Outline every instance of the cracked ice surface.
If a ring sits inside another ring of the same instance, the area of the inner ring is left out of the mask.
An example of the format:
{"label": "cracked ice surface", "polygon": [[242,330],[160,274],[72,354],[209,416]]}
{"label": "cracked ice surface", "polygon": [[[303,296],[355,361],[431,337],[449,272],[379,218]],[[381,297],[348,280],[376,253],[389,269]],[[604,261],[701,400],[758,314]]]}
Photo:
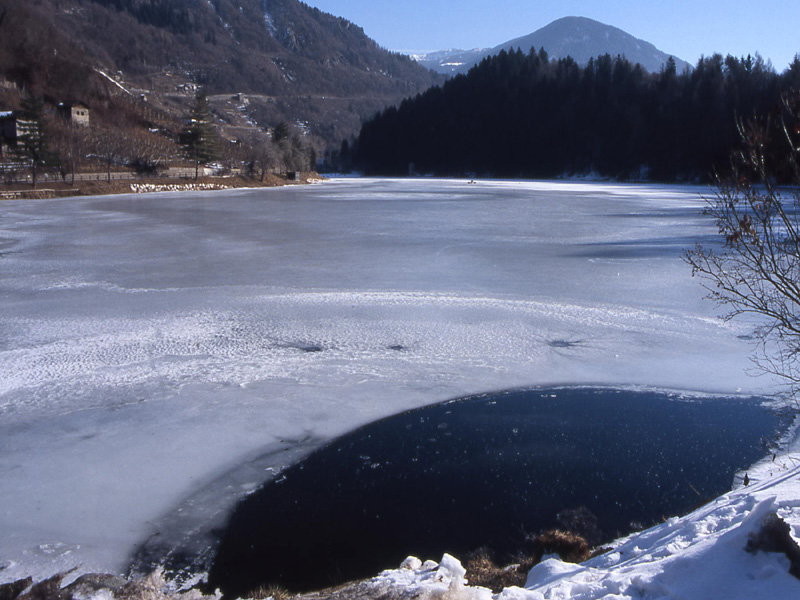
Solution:
{"label": "cracked ice surface", "polygon": [[546,384],[610,384],[727,393],[769,391],[770,380],[748,378],[747,325],[721,323],[680,257],[682,250],[714,236],[713,224],[700,216],[702,188],[571,183],[363,180],[334,180],[319,186],[30,201],[7,201],[0,205],[0,548],[0,582],[29,574],[44,576],[79,564],[81,570],[122,571],[134,546],[148,536],[159,519],[230,469],[262,455],[276,456],[230,490],[226,501],[246,492],[284,463],[280,451],[302,444],[313,446],[367,422],[408,409],[478,392]]}

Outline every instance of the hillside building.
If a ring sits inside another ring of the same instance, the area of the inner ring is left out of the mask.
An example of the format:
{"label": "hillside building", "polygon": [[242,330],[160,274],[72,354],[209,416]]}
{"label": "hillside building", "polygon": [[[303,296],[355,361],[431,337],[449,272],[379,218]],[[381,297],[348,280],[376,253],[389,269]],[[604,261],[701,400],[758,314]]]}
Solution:
{"label": "hillside building", "polygon": [[90,111],[89,107],[82,103],[76,103],[72,104],[62,103],[58,105],[59,115],[72,125],[81,126],[90,126]]}
{"label": "hillside building", "polygon": [[18,133],[17,125],[19,121],[12,111],[0,111],[0,160],[7,155],[10,148],[16,144]]}

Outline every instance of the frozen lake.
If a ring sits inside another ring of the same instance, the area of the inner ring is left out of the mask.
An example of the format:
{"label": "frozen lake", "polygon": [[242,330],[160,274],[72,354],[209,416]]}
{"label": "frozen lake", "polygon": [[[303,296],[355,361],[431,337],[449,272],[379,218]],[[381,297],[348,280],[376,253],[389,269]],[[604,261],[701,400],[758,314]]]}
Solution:
{"label": "frozen lake", "polygon": [[27,574],[44,575],[80,564],[81,571],[124,571],[136,546],[155,537],[191,536],[224,517],[233,502],[300,455],[359,425],[412,408],[482,392],[548,384],[620,385],[725,394],[770,392],[771,380],[746,376],[750,348],[746,323],[722,324],[680,257],[682,250],[714,236],[715,225],[700,215],[702,188],[599,184],[340,179],[315,186],[203,193],[0,202],[0,582]]}

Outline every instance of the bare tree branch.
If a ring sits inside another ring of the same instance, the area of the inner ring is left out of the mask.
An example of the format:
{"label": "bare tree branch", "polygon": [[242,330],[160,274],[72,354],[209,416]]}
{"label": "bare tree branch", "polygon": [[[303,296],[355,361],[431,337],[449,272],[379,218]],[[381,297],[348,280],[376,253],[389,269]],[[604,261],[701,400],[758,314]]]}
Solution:
{"label": "bare tree branch", "polygon": [[708,298],[729,310],[722,318],[729,319],[749,315],[758,317],[754,335],[759,342],[759,349],[753,360],[759,371],[781,377],[793,392],[800,390],[800,219],[800,95],[787,95],[784,99],[784,113],[777,128],[768,118],[737,124],[743,148],[732,155],[730,176],[717,176],[714,196],[706,199],[705,213],[715,220],[723,245],[716,250],[698,245],[683,257],[708,292]]}

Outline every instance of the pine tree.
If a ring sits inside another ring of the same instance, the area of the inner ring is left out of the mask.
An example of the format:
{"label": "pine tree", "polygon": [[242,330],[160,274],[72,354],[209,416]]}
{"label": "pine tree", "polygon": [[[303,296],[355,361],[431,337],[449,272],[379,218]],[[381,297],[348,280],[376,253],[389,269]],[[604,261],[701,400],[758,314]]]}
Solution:
{"label": "pine tree", "polygon": [[281,121],[273,130],[273,141],[276,143],[289,139],[291,134],[291,129],[289,124],[285,121]]}
{"label": "pine tree", "polygon": [[186,126],[180,135],[179,141],[189,159],[195,163],[195,180],[199,175],[199,166],[207,164],[217,158],[219,154],[219,146],[213,122],[210,114],[209,103],[205,93],[201,91],[197,95],[195,104],[187,120]]}

